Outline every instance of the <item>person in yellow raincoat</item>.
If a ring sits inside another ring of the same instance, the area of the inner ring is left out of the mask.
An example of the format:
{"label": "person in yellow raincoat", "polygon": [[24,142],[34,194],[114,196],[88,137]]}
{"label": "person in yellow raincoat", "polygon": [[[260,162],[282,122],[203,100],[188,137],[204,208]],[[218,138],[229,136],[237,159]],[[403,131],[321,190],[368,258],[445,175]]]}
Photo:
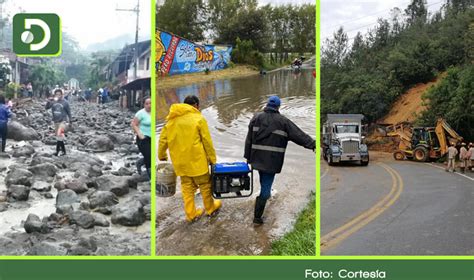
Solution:
{"label": "person in yellow raincoat", "polygon": [[211,178],[209,172],[209,164],[216,164],[216,155],[206,120],[201,114],[199,110],[199,99],[194,95],[185,97],[183,104],[173,104],[167,117],[167,122],[162,129],[159,141],[158,156],[159,160],[167,160],[167,151],[168,149],[176,175],[181,177],[181,186],[185,212],[187,221],[191,222],[199,218],[205,212],[200,208],[196,208],[195,203],[195,194],[198,188],[202,196],[203,202],[207,215],[215,215],[221,206],[221,200],[213,200],[211,186]]}

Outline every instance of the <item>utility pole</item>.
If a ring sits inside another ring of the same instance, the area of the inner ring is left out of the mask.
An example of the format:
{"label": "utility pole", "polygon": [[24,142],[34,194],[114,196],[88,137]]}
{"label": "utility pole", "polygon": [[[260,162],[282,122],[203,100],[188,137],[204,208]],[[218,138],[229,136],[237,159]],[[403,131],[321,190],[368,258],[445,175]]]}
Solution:
{"label": "utility pole", "polygon": [[139,2],[141,0],[137,0],[137,4],[135,8],[133,9],[118,9],[117,7],[116,11],[122,11],[131,12],[135,12],[136,14],[136,24],[135,43],[134,62],[134,80],[138,79],[137,78],[138,58],[139,54],[138,51],[138,43],[139,23],[139,15],[140,11]]}
{"label": "utility pole", "polygon": [[[6,0],[0,0],[0,42],[4,42],[4,30],[3,13],[3,8],[2,6],[5,1]],[[4,47],[5,46],[0,46],[0,47]]]}

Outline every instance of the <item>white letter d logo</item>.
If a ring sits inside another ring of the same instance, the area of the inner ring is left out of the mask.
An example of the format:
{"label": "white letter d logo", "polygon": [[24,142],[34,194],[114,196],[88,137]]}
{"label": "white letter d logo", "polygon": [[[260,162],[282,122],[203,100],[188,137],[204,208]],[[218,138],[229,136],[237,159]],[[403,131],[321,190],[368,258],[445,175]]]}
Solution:
{"label": "white letter d logo", "polygon": [[29,18],[25,19],[25,27],[26,31],[24,31],[21,35],[21,40],[25,43],[30,43],[34,40],[34,36],[32,32],[28,30],[31,30],[31,26],[35,25],[40,27],[43,31],[44,32],[44,36],[42,41],[38,43],[30,45],[30,50],[33,51],[37,51],[42,49],[49,43],[51,36],[51,32],[49,26],[43,20],[39,19],[27,19]]}

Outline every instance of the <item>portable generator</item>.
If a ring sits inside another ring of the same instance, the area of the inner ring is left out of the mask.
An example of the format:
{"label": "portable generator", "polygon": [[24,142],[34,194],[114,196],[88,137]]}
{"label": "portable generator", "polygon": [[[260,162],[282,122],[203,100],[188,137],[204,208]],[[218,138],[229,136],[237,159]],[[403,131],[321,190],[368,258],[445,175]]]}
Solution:
{"label": "portable generator", "polygon": [[253,189],[253,170],[246,162],[236,162],[234,163],[217,163],[211,167],[211,177],[213,197],[219,199],[248,197],[252,195]]}

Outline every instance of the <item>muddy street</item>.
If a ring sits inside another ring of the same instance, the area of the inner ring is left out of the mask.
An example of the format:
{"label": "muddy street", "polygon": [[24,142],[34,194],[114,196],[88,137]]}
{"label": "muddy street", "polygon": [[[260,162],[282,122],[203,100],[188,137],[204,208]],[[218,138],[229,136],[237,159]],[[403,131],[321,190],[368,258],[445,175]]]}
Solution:
{"label": "muddy street", "polygon": [[[223,200],[223,205],[218,215],[212,218],[204,217],[192,224],[186,224],[179,184],[176,195],[169,198],[157,198],[157,255],[264,255],[269,253],[271,242],[291,230],[298,214],[306,205],[315,189],[315,158],[314,153],[290,142],[286,153],[285,162],[282,173],[277,175],[273,187],[274,191],[265,211],[267,221],[263,226],[255,227],[252,223],[255,198],[259,194],[258,172],[254,172],[254,193],[251,198],[228,199]],[[282,105],[279,111],[310,135],[315,135],[315,83],[310,69],[295,72],[290,69],[284,69],[267,74],[227,80],[221,80],[175,89],[157,90],[158,135],[170,105],[182,101],[186,95],[194,94],[200,98],[203,117],[207,119],[217,155],[217,162],[227,162],[246,161],[243,157],[244,143],[248,128],[248,124],[254,113],[261,111],[270,95],[280,95]],[[198,206],[202,205],[200,194],[195,194]]]}
{"label": "muddy street", "polygon": [[348,164],[340,166],[328,166],[325,161],[321,161],[321,250],[323,255],[471,255],[474,251],[473,197],[474,175],[470,174],[446,173],[442,164],[405,161],[395,161],[390,153],[371,152],[371,161],[368,167],[353,166]]}
{"label": "muddy street", "polygon": [[56,144],[50,110],[45,110],[45,99],[22,99],[13,107],[14,118],[9,124],[9,138],[6,151],[0,162],[0,255],[149,255],[150,239],[150,187],[147,175],[137,175],[135,163],[139,155],[130,126],[133,113],[119,108],[116,101],[101,105],[70,100],[70,104],[73,122],[72,129],[66,131],[66,155],[55,156]]}

